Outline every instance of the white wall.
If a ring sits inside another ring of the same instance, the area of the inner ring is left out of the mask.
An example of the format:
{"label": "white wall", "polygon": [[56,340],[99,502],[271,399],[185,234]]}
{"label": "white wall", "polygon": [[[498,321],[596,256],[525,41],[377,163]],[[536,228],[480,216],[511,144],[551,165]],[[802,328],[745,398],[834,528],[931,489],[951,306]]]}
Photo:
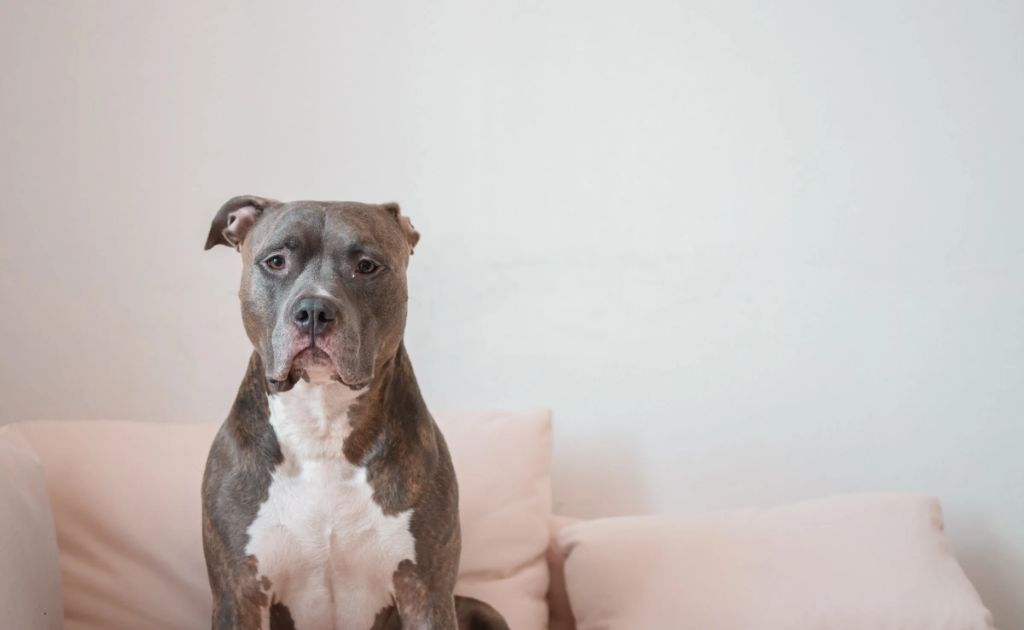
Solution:
{"label": "white wall", "polygon": [[400,201],[425,236],[411,264],[412,302],[408,344],[429,402],[437,409],[545,404],[556,409],[556,496],[560,510],[584,515],[761,504],[838,492],[896,489],[940,495],[956,549],[1003,628],[1024,627],[1024,334],[1024,6],[1019,2],[621,2],[266,3],[2,2],[0,121],[0,316],[2,421],[39,417],[217,420],[226,413],[248,354],[235,299],[239,262],[228,249],[202,253],[208,222],[219,204],[233,194]]}

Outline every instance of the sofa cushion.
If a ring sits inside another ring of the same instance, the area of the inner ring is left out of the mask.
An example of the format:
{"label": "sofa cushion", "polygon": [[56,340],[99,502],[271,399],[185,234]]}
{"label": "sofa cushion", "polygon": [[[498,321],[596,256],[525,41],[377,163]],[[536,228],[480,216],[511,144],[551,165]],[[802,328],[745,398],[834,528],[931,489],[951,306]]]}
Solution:
{"label": "sofa cushion", "polygon": [[934,499],[914,496],[876,495],[833,498],[768,509],[754,509],[691,517],[624,517],[586,521],[565,527],[559,534],[559,547],[567,556],[565,568],[571,605],[579,629],[668,628],[706,630],[992,630],[992,618],[954,558],[944,538],[940,504]]}
{"label": "sofa cushion", "polygon": [[15,426],[0,427],[0,614],[4,627],[28,630],[48,630],[61,628],[63,615],[60,572],[55,531],[42,468],[36,455]]}
{"label": "sofa cushion", "polygon": [[485,412],[438,415],[437,420],[447,440],[459,482],[463,549],[456,592],[484,600],[499,610],[513,629],[547,628],[548,611],[545,597],[549,578],[545,553],[548,546],[551,511],[551,413],[545,409],[523,413]]}
{"label": "sofa cushion", "polygon": [[[56,525],[64,585],[65,620],[68,630],[131,628],[140,630],[209,627],[210,596],[201,543],[200,485],[207,452],[217,425],[102,421],[26,422],[20,426],[43,462]],[[548,579],[545,559],[550,513],[550,414],[546,410],[527,413],[484,413],[444,416],[437,419],[447,438],[460,484],[463,552],[457,593],[483,598],[502,612],[514,628],[543,628],[548,618],[544,597]]]}

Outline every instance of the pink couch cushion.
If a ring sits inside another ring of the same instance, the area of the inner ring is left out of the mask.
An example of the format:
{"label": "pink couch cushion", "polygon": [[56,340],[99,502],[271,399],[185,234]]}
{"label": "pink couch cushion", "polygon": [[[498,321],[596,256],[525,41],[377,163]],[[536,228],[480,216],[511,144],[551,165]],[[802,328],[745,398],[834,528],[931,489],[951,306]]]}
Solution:
{"label": "pink couch cushion", "polygon": [[[43,463],[56,525],[64,587],[65,619],[67,630],[200,628],[209,626],[210,598],[201,543],[200,518],[200,483],[206,455],[217,426],[210,424],[166,424],[104,421],[30,422],[19,425]],[[550,412],[541,410],[527,413],[484,413],[438,417],[450,447],[460,483],[464,546],[457,592],[485,599],[501,611],[514,628],[543,628],[548,620],[545,596],[548,580],[545,558],[550,514]]]}
{"label": "pink couch cushion", "polygon": [[564,555],[569,596],[579,629],[632,630],[638,628],[670,628],[686,630],[992,630],[992,618],[956,562],[944,538],[940,506],[935,499],[909,496],[879,495],[832,498],[769,509],[756,509],[686,518],[630,517],[586,521],[563,528],[558,541]]}

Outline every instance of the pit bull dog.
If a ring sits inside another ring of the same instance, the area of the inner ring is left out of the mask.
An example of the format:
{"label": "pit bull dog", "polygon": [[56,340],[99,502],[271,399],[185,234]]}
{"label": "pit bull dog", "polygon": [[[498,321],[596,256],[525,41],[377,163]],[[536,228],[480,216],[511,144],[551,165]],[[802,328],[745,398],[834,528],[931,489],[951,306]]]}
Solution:
{"label": "pit bull dog", "polygon": [[507,629],[502,616],[484,602],[453,595],[460,554],[457,484],[447,447],[421,396],[403,341],[407,307],[406,264],[420,236],[396,204],[300,201],[284,203],[260,197],[240,196],[227,201],[214,217],[205,248],[223,244],[240,250],[243,263],[240,295],[243,326],[255,349],[232,407],[210,449],[202,485],[204,550],[213,599],[213,629],[390,630]]}

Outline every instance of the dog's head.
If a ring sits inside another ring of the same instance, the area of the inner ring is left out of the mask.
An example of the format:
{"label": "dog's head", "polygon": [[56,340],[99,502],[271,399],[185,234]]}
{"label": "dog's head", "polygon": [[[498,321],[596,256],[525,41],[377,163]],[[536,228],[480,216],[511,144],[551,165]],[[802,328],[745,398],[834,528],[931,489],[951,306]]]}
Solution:
{"label": "dog's head", "polygon": [[420,237],[395,203],[375,205],[352,202],[279,201],[244,195],[227,201],[214,217],[205,248],[221,245],[233,246],[242,253],[243,269],[239,296],[244,327],[263,363],[270,392],[288,391],[299,377],[314,381],[338,380],[353,389],[366,388],[385,362],[395,355],[403,336],[407,305],[406,269],[411,252]]}

